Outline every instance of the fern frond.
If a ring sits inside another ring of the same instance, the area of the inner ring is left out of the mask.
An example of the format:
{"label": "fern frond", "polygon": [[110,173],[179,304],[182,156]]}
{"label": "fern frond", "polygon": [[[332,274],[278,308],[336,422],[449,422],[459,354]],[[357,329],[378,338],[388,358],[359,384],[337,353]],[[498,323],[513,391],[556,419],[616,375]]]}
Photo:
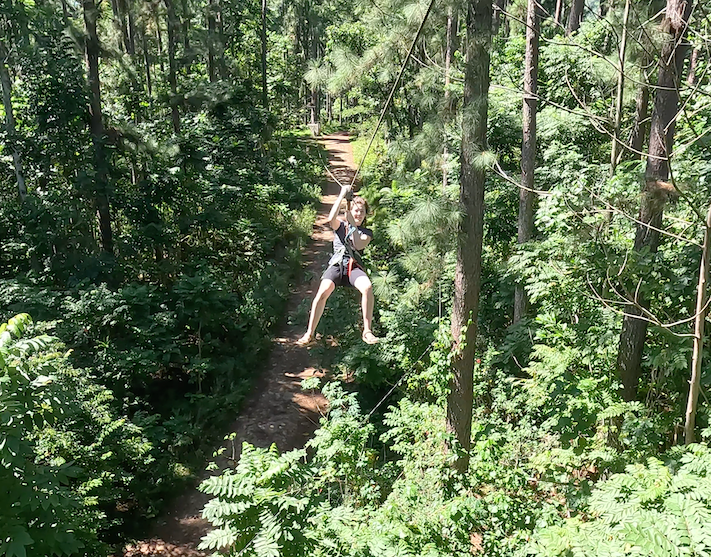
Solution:
{"label": "fern frond", "polygon": [[0,324],[0,349],[1,349],[9,345],[12,340],[21,337],[26,329],[31,325],[32,321],[31,317],[26,313],[16,315],[5,323]]}
{"label": "fern frond", "polygon": [[204,536],[198,546],[198,549],[205,550],[213,550],[227,548],[233,546],[237,541],[237,537],[234,531],[229,528],[213,529]]}

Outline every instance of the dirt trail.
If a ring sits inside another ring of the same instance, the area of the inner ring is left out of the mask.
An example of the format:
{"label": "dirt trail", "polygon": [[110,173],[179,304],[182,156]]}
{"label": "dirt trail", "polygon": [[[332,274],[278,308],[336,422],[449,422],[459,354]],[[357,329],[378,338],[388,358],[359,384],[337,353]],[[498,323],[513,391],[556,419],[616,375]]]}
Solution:
{"label": "dirt trail", "polygon": [[[237,434],[233,445],[238,452],[243,440],[259,447],[268,447],[274,442],[281,451],[302,447],[318,426],[318,421],[327,403],[321,394],[301,392],[300,382],[304,379],[320,373],[308,350],[294,344],[304,331],[305,325],[290,325],[291,319],[287,319],[273,340],[273,346],[263,374],[229,431]],[[209,528],[209,523],[200,517],[201,510],[210,497],[203,494],[195,488],[178,497],[164,516],[158,520],[150,539],[126,546],[123,557],[151,556],[156,557],[203,557],[209,554],[195,549]],[[311,277],[310,281],[297,285],[291,292],[287,308],[289,315],[293,315],[303,299],[312,299],[318,285],[323,266],[326,262],[332,236],[326,217],[339,192],[339,185],[328,175],[311,240],[303,250],[304,264],[304,276]],[[319,141],[328,151],[330,170],[342,182],[347,183],[355,171],[352,149],[347,134],[334,134],[321,137]],[[230,462],[225,459],[221,466],[227,467]],[[234,449],[230,444],[227,454]],[[200,479],[208,477],[206,472]]]}

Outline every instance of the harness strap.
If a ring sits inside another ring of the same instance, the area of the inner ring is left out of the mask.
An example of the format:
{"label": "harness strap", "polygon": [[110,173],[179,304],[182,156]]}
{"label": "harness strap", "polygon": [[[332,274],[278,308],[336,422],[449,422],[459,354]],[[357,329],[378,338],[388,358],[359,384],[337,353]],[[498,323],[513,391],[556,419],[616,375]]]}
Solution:
{"label": "harness strap", "polygon": [[[357,229],[346,222],[347,232],[342,245],[334,253],[329,261],[329,265],[337,265],[341,266],[341,272],[345,272],[349,279],[353,268],[362,268],[361,259],[350,242],[348,241]],[[344,267],[344,260],[348,257],[348,262]]]}
{"label": "harness strap", "polygon": [[345,244],[355,231],[357,227],[353,227],[350,223],[346,223],[347,229],[347,233],[345,237],[344,244]]}
{"label": "harness strap", "polygon": [[349,258],[348,266],[347,270],[347,274],[350,280],[350,275],[355,263],[356,268],[360,268],[362,266],[360,256],[356,252],[354,248],[349,241],[348,241],[357,229],[358,228],[349,224],[351,223],[346,223],[348,230],[346,235],[344,244],[346,252]]}

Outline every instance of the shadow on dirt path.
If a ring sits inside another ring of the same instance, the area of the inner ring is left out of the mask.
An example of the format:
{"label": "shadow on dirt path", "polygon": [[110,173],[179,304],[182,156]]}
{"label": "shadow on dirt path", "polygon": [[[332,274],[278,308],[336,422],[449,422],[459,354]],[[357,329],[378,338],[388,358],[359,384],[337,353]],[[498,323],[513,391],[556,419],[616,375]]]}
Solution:
{"label": "shadow on dirt path", "polygon": [[[286,319],[273,341],[273,346],[263,373],[229,432],[236,433],[225,454],[232,458],[224,458],[218,464],[222,470],[234,464],[234,459],[238,459],[242,442],[246,441],[258,447],[268,447],[275,443],[281,452],[303,447],[318,426],[319,419],[326,408],[326,401],[321,394],[302,391],[300,384],[303,379],[324,373],[316,365],[308,350],[294,344],[306,328],[291,324],[292,319]],[[209,554],[196,549],[201,539],[209,530],[209,523],[201,518],[201,510],[210,497],[193,488],[178,497],[153,529],[151,538],[126,546],[123,557],[149,556],[156,557],[204,557]],[[293,317],[303,299],[311,299],[317,290],[321,274],[330,254],[332,233],[327,221],[327,215],[338,194],[340,187],[330,175],[326,182],[311,239],[303,250],[305,280],[291,291],[287,307],[288,315]],[[330,171],[343,183],[349,183],[355,171],[352,149],[347,133],[320,136],[319,141],[328,152]],[[206,471],[196,485],[211,474]]]}

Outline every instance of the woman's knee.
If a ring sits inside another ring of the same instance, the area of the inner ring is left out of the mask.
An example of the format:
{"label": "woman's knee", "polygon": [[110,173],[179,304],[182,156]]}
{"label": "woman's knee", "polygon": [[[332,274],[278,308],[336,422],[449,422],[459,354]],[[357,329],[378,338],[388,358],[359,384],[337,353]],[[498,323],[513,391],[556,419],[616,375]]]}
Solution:
{"label": "woman's knee", "polygon": [[324,279],[320,284],[319,289],[316,296],[315,300],[327,299],[332,293],[335,289],[335,283],[328,279]]}
{"label": "woman's knee", "polygon": [[372,284],[369,278],[363,273],[362,275],[357,277],[352,285],[364,295],[371,294],[372,292]]}

